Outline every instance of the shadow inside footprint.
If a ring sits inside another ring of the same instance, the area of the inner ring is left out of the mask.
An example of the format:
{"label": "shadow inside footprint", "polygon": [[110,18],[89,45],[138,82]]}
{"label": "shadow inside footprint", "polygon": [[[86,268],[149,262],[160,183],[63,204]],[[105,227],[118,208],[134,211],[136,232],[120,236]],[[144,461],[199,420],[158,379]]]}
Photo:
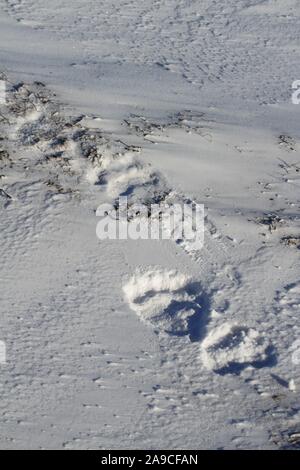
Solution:
{"label": "shadow inside footprint", "polygon": [[270,346],[266,350],[266,359],[257,361],[250,361],[241,363],[233,362],[228,364],[227,366],[215,371],[218,375],[224,375],[229,374],[238,375],[246,368],[250,366],[258,369],[268,367],[270,368],[275,366],[278,363],[274,347]]}
{"label": "shadow inside footprint", "polygon": [[207,327],[209,323],[210,319],[209,313],[210,311],[210,301],[209,297],[205,294],[201,294],[195,299],[195,303],[198,307],[196,310],[194,315],[190,318],[189,327],[189,335],[191,342],[195,342],[200,341],[204,339],[207,333]]}
{"label": "shadow inside footprint", "polygon": [[175,336],[189,336],[191,342],[199,341],[205,337],[207,332],[207,326],[209,322],[209,315],[210,302],[207,295],[203,294],[200,282],[194,282],[185,287],[186,293],[194,300],[186,301],[172,301],[170,305],[156,319],[163,327],[166,333]]}

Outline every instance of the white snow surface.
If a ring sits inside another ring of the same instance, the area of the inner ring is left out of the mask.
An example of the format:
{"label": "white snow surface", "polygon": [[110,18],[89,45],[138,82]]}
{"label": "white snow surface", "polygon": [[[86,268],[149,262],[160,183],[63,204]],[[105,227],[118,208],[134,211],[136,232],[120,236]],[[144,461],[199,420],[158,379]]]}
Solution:
{"label": "white snow surface", "polygon": [[[6,102],[0,102],[0,343],[2,352],[0,363],[0,449],[295,449],[300,447],[300,281],[299,277],[300,233],[300,157],[299,106],[291,104],[292,82],[300,78],[300,8],[298,0],[97,0],[35,0],[0,0],[0,77],[6,84]],[[120,195],[128,195],[129,203],[182,203],[188,200],[206,205],[204,247],[197,249],[187,240],[99,240],[96,235],[98,205],[103,203],[114,204]]]}

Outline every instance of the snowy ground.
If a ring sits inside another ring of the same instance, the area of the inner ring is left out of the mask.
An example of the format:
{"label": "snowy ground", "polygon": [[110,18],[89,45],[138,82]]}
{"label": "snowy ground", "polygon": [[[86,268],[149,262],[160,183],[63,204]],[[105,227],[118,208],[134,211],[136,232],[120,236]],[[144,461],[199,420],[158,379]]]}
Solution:
{"label": "snowy ground", "polygon": [[[86,449],[153,448],[186,449],[279,449],[300,447],[300,344],[299,211],[300,157],[299,106],[291,104],[292,82],[300,78],[299,37],[300,8],[297,0],[226,0],[60,1],[0,0],[0,73],[7,86],[6,102],[0,104],[0,157],[1,295],[0,340],[6,344],[6,364],[0,362],[0,447],[4,449],[43,448]],[[206,206],[204,249],[192,251],[188,241],[98,240],[96,207],[128,193],[133,201],[150,202],[161,200],[181,202],[189,198]]]}

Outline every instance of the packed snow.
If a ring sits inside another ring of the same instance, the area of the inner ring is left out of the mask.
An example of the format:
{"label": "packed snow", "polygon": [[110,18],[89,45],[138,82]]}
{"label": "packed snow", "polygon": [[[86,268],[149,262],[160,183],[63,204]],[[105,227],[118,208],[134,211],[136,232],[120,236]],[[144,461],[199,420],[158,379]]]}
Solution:
{"label": "packed snow", "polygon": [[[0,0],[0,278],[1,282],[0,349],[0,448],[7,449],[296,449],[300,447],[300,282],[299,278],[300,234],[300,157],[299,106],[292,103],[293,82],[300,79],[299,35],[300,9],[297,0],[134,0],[62,1]],[[129,199],[129,225],[141,220],[135,205],[204,203],[204,236],[194,242],[185,236],[169,239],[113,239],[99,237],[99,206],[117,209],[120,196]]]}

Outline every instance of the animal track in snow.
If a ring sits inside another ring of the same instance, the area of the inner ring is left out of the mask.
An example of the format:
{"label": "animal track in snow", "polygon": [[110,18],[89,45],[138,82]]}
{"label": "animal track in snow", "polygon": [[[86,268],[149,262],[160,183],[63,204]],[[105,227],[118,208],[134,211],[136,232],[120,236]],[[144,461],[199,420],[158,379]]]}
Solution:
{"label": "animal track in snow", "polygon": [[289,351],[289,360],[291,359],[294,364],[300,364],[300,325],[299,321],[300,305],[300,281],[292,284],[287,285],[282,292],[278,292],[276,299],[278,315],[286,321],[289,326],[289,334],[284,339],[285,351]]}
{"label": "animal track in snow", "polygon": [[128,195],[140,187],[144,187],[148,185],[152,185],[153,179],[154,176],[145,169],[137,166],[127,170],[127,172],[116,176],[111,177],[108,183],[107,188],[109,195],[116,198],[121,195]]}
{"label": "animal track in snow", "polygon": [[239,366],[263,362],[268,358],[268,343],[255,329],[227,323],[211,331],[202,343],[202,359],[206,368],[217,371],[221,371],[232,367],[232,371]]}
{"label": "animal track in snow", "polygon": [[168,270],[160,268],[153,268],[145,272],[137,271],[123,288],[124,293],[130,307],[144,321],[153,325],[161,331],[180,336],[191,333],[191,319],[200,313],[201,308],[198,302],[201,291],[199,283],[195,283],[191,277],[176,270]]}
{"label": "animal track in snow", "polygon": [[162,175],[155,171],[151,166],[143,164],[134,151],[130,150],[110,147],[109,149],[102,149],[100,162],[93,162],[93,166],[87,170],[87,178],[89,182],[103,186],[109,198],[116,200],[121,196],[127,196],[129,203],[144,202],[155,203],[158,194],[164,195],[170,191]]}
{"label": "animal track in snow", "polygon": [[[55,96],[44,84],[37,82],[31,84],[10,82],[4,74],[3,78],[7,83],[6,103],[1,108],[0,122],[3,139],[0,150],[0,169],[5,171],[4,177],[16,172],[25,172],[26,178],[33,175],[44,183],[43,197],[51,204],[59,195],[61,202],[74,196],[80,200],[86,181],[102,189],[108,200],[118,207],[118,197],[127,196],[129,212],[136,202],[150,208],[152,204],[179,205],[192,204],[191,200],[183,195],[173,191],[162,174],[143,161],[138,155],[142,148],[128,144],[117,138],[112,138],[103,133],[101,129],[94,128],[90,129],[88,123],[89,116],[67,116],[61,111]],[[196,255],[203,247],[202,229],[194,231],[194,238],[178,235],[177,225],[173,232],[177,234],[176,242],[189,254]],[[12,202],[4,197],[4,192],[1,197],[1,206],[6,207]],[[1,189],[10,195],[10,186],[6,185]],[[192,226],[187,221],[189,215],[185,214],[186,226]],[[131,219],[140,217],[132,212],[130,216]]]}
{"label": "animal track in snow", "polygon": [[[145,322],[154,326],[159,333],[163,332],[178,336],[189,335],[191,339],[200,339],[199,335],[195,336],[193,331],[196,323],[198,330],[207,322],[201,302],[203,295],[200,285],[194,281],[191,277],[176,270],[168,270],[156,267],[145,271],[138,270],[123,288],[127,302],[132,310]],[[259,365],[268,359],[268,342],[253,328],[227,323],[212,330],[205,338],[200,347],[200,356],[205,367],[214,371],[235,372],[248,364]]]}
{"label": "animal track in snow", "polygon": [[283,293],[279,294],[278,298],[281,309],[292,314],[296,314],[299,313],[300,307],[300,283],[295,283],[286,287]]}

